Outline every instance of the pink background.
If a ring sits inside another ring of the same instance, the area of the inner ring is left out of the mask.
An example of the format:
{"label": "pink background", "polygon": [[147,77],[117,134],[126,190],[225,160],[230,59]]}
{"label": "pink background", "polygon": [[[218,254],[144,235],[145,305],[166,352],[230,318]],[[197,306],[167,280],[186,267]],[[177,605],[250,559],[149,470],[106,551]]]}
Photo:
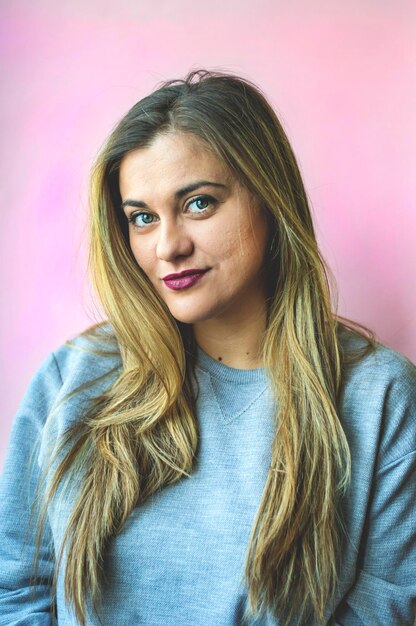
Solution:
{"label": "pink background", "polygon": [[44,357],[67,339],[101,318],[99,304],[93,300],[85,274],[88,176],[94,156],[112,126],[136,100],[150,92],[162,79],[183,77],[190,68],[205,67],[232,71],[253,80],[263,89],[279,114],[299,160],[312,207],[319,243],[338,281],[339,313],[372,327],[382,341],[416,362],[415,285],[416,181],[416,5],[413,1],[311,0],[223,0],[220,11],[213,4],[184,0],[145,2],[134,0],[80,1],[19,0],[1,8],[0,54],[3,92],[0,102],[1,162],[1,346],[2,414],[0,426],[0,468],[13,416],[32,376]]}

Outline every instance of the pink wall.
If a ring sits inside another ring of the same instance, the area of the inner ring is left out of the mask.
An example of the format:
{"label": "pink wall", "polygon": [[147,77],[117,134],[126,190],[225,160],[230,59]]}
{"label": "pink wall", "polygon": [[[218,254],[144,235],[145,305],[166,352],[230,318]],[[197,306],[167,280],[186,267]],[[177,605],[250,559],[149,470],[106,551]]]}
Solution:
{"label": "pink wall", "polygon": [[253,80],[263,89],[277,109],[298,156],[312,205],[319,241],[337,279],[340,293],[339,312],[374,328],[381,340],[416,362],[415,283],[416,182],[416,88],[415,3],[408,1],[345,0],[340,2],[299,0],[292,2],[231,0],[222,3],[221,13],[210,8],[211,4],[179,0],[151,3],[130,0],[59,3],[50,0],[22,1],[1,7],[0,53],[2,66],[1,131],[1,284],[3,409],[0,427],[0,468],[11,422],[31,376],[47,353],[100,318],[85,280],[85,239],[88,172],[97,149],[114,123],[130,106],[163,79],[183,76],[192,67],[230,70]]}

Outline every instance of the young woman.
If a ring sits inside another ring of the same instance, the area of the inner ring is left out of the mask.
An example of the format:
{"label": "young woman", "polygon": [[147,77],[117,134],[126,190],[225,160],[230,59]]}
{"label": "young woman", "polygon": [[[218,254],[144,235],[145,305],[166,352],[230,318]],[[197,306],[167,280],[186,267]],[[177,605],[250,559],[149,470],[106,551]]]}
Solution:
{"label": "young woman", "polygon": [[261,92],[250,82],[230,74],[198,70],[181,80],[168,81],[134,105],[112,132],[93,170],[91,193],[90,271],[108,319],[63,344],[46,358],[34,376],[14,420],[0,490],[0,624],[201,626],[316,624],[404,626],[413,622],[416,599],[415,493],[416,443],[416,368],[407,358],[378,342],[372,332],[337,315],[331,306],[327,267],[318,249],[307,198],[296,161],[282,126]]}

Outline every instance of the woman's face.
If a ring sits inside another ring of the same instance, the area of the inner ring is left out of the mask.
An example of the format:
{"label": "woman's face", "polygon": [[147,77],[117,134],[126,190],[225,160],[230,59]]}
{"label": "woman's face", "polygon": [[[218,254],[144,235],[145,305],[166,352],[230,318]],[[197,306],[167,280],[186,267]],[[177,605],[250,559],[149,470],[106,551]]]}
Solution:
{"label": "woman's face", "polygon": [[[229,323],[264,310],[266,294],[265,280],[261,274],[268,237],[268,221],[265,213],[245,188],[238,184],[225,165],[192,135],[182,133],[158,134],[149,147],[138,149],[127,154],[121,162],[119,183],[123,209],[129,221],[129,240],[134,257],[168,307],[174,318],[185,323],[194,324],[215,318]],[[186,277],[167,280],[166,276],[190,271],[195,273]]]}

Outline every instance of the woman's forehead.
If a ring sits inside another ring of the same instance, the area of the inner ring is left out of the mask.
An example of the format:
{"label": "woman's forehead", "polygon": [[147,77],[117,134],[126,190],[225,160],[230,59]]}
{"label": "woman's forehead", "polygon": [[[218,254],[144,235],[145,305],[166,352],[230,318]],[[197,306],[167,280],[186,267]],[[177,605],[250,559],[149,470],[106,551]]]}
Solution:
{"label": "woman's forehead", "polygon": [[183,134],[158,135],[150,145],[132,150],[123,157],[120,164],[120,188],[133,184],[141,187],[145,190],[153,188],[155,184],[169,187],[190,180],[213,179],[224,183],[231,187],[238,183],[235,177],[226,163],[210,149],[192,136]]}

